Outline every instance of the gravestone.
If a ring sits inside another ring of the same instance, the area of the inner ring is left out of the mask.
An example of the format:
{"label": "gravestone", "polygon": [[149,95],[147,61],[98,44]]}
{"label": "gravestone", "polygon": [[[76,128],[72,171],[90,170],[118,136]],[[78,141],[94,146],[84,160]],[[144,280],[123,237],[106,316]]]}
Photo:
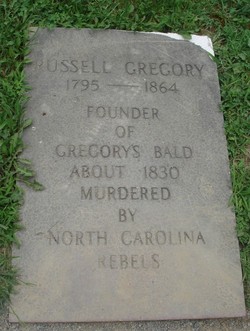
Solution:
{"label": "gravestone", "polygon": [[27,80],[32,89],[27,107],[27,116],[33,118],[33,125],[25,131],[24,140],[27,147],[24,156],[32,160],[37,173],[37,180],[45,186],[43,191],[37,192],[25,187],[25,203],[22,209],[22,222],[26,229],[20,233],[21,249],[13,249],[23,281],[32,285],[23,284],[12,298],[14,314],[10,312],[10,321],[39,322],[66,322],[151,320],[232,317],[243,316],[245,312],[238,244],[235,232],[235,217],[228,204],[231,192],[227,150],[223,126],[223,116],[219,109],[220,97],[216,65],[204,49],[188,41],[178,40],[159,34],[114,31],[62,29],[58,28],[53,30],[39,29],[31,42],[31,62],[26,69]]}

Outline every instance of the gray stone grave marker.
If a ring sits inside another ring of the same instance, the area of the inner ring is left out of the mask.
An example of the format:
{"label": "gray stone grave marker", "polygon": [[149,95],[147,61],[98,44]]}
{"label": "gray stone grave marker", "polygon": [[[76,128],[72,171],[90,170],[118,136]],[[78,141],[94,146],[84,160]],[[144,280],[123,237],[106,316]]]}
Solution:
{"label": "gray stone grave marker", "polygon": [[[216,66],[206,51],[188,41],[180,41],[156,34],[115,31],[60,29],[51,30],[39,29],[31,43],[31,64],[26,67],[27,81],[32,88],[26,114],[33,119],[33,126],[25,132],[24,140],[27,146],[25,157],[32,159],[38,180],[46,188],[39,193],[25,188],[25,204],[22,210],[22,221],[26,229],[20,233],[22,245],[20,250],[15,249],[13,254],[18,256],[17,265],[21,269],[23,281],[34,284],[21,286],[17,295],[13,296],[13,308],[20,320],[28,322],[65,322],[150,320],[231,317],[243,316],[245,312],[238,244],[235,232],[235,217],[228,204],[231,192],[226,142],[223,127],[223,116],[219,109],[220,97]],[[10,312],[10,321],[17,321],[17,316]]]}

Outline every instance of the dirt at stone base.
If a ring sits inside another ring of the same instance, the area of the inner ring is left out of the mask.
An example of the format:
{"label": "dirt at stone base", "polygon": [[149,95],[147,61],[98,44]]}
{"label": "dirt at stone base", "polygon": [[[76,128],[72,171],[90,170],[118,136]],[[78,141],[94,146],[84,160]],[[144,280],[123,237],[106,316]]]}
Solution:
{"label": "dirt at stone base", "polygon": [[98,323],[36,323],[38,324],[30,323],[8,323],[8,313],[7,309],[0,312],[0,330],[3,331],[250,331],[250,310],[247,311],[247,316],[244,318],[212,319],[206,320],[191,320],[169,321],[126,322]]}

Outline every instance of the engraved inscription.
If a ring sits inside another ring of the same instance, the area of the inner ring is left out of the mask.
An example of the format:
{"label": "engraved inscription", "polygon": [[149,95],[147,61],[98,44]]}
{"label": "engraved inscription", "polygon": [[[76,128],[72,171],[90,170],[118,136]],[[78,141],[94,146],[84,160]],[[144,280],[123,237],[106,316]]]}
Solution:
{"label": "engraved inscription", "polygon": [[81,186],[81,200],[106,200],[110,201],[123,200],[128,200],[153,201],[166,200],[170,199],[171,193],[170,195],[170,190],[166,187],[118,187],[108,186],[110,187],[99,187],[97,186],[93,187],[89,187]]}
{"label": "engraved inscription", "polygon": [[159,269],[160,265],[159,259],[159,255],[157,254],[145,255],[136,255],[138,254],[128,255],[122,254],[120,255],[109,255],[107,256],[103,255],[98,257],[98,267],[101,269],[117,269],[121,270],[134,269]]}
{"label": "engraved inscription", "polygon": [[66,83],[67,88],[66,86],[67,91],[72,90],[77,90],[82,92],[89,89],[92,91],[96,91],[99,90],[99,81],[97,80],[84,80],[72,79],[68,79]]}
{"label": "engraved inscription", "polygon": [[[192,230],[182,231],[156,230],[136,231],[125,230],[117,234],[117,239],[119,240],[119,244],[126,246],[131,246],[135,247],[144,246],[174,246],[183,245],[187,246],[192,245],[205,245],[206,241],[204,235],[201,231],[196,231]],[[82,246],[97,246],[101,245],[106,246],[112,244],[111,236],[105,231],[84,231],[62,230],[64,231],[55,230],[51,228],[46,233],[40,232],[35,235],[38,236],[44,236],[48,241],[49,245]],[[133,210],[128,209],[126,212],[131,215],[130,216],[133,221],[137,210]],[[123,214],[126,210],[121,210]],[[125,220],[121,220],[122,223]]]}
{"label": "engraved inscription", "polygon": [[77,177],[80,178],[80,177],[85,178],[123,178],[124,176],[125,170],[125,166],[119,165],[103,165],[105,166],[95,165],[91,166],[87,165],[82,165],[80,166],[74,165],[73,169],[70,172],[70,177],[73,178]]}
{"label": "engraved inscription", "polygon": [[135,210],[127,209],[128,210],[121,208],[119,210],[119,222],[126,222],[130,221],[134,222],[135,220],[135,215],[137,211],[135,208]]}
{"label": "engraved inscription", "polygon": [[136,231],[138,232],[125,231],[121,233],[121,241],[123,245],[130,246],[135,246],[150,245],[154,246],[171,245],[182,245],[191,244],[195,245],[200,244],[206,244],[204,237],[201,232],[191,231],[185,231],[181,232],[181,231],[176,232],[159,230],[157,231],[146,231],[142,232]]}
{"label": "engraved inscription", "polygon": [[81,73],[86,74],[84,73],[101,74],[99,73],[107,74],[111,73],[110,68],[110,64],[109,64],[105,61],[86,60],[68,59],[59,60],[55,58],[51,58],[44,61],[41,61],[37,62],[37,69],[45,69],[49,71],[50,72],[73,73]]}
{"label": "engraved inscription", "polygon": [[86,246],[107,246],[108,236],[106,231],[84,231],[86,232],[78,231],[74,231],[76,232],[70,231],[55,231],[51,229],[47,231],[47,238],[49,242],[49,245],[62,245],[69,246],[74,245],[79,246],[77,245]]}
{"label": "engraved inscription", "polygon": [[[165,110],[153,106],[102,104],[84,104],[80,107],[85,120],[93,120],[103,123],[109,121],[117,123],[112,135],[124,143],[120,144],[112,144],[108,142],[87,144],[83,142],[66,144],[62,142],[55,147],[55,153],[59,159],[89,160],[83,164],[75,163],[69,170],[69,178],[87,181],[92,179],[103,181],[112,179],[122,180],[123,185],[80,185],[80,201],[104,201],[108,202],[118,201],[122,204],[117,208],[117,221],[121,226],[138,223],[141,210],[121,205],[125,202],[166,202],[172,198],[171,188],[157,184],[153,186],[139,185],[130,186],[125,184],[130,174],[131,168],[126,164],[115,164],[115,160],[133,160],[134,165],[133,172],[137,172],[139,178],[145,181],[167,181],[171,183],[178,180],[182,173],[178,164],[178,160],[189,160],[193,158],[193,147],[186,145],[176,145],[168,143],[161,145],[157,144],[150,148],[143,142],[138,143],[135,138],[139,123],[158,123],[162,120]],[[117,237],[119,247],[133,248],[136,252],[119,254],[102,254],[97,257],[97,265],[98,269],[121,270],[136,270],[159,269],[163,262],[158,251],[150,254],[137,254],[135,249],[142,246],[156,248],[167,246],[194,246],[207,244],[201,231],[187,230],[183,231],[149,230],[132,231],[124,228]],[[125,72],[131,76],[172,77],[202,78],[203,65],[160,62],[152,62],[148,63],[131,61],[124,65]],[[78,246],[105,246],[114,244],[107,231],[57,231],[50,229],[47,235],[49,245]],[[63,73],[98,74],[111,73],[114,68],[105,61],[52,60],[47,62],[46,67],[50,72],[59,71]],[[117,83],[108,83],[106,87],[113,88],[126,89],[141,88],[146,93],[158,94],[179,93],[178,82],[150,80],[145,79],[141,84]],[[106,84],[89,75],[84,78],[67,78],[66,83],[66,90],[82,92],[87,91],[98,92]],[[151,154],[151,159],[154,163],[136,166],[135,161],[143,160],[146,154]],[[106,160],[107,164],[101,164],[100,160]],[[121,121],[126,121],[127,125],[121,125]],[[125,142],[133,140],[132,144]],[[112,159],[114,163],[108,163]],[[90,162],[98,160],[98,163]],[[166,165],[164,161],[170,162]]]}
{"label": "engraved inscription", "polygon": [[180,173],[179,169],[175,166],[170,167],[162,166],[145,166],[143,169],[144,178],[147,179],[147,178],[154,179],[158,179],[156,178],[163,179],[168,179],[168,178],[172,179],[176,179],[178,178]]}
{"label": "engraved inscription", "polygon": [[182,158],[187,159],[192,158],[193,154],[193,152],[191,148],[187,146],[180,147],[176,146],[174,146],[171,148],[168,146],[154,146],[154,156],[156,159],[161,158],[166,158],[175,159]]}
{"label": "engraved inscription", "polygon": [[193,77],[202,78],[202,71],[204,67],[202,64],[201,66],[194,64],[188,64],[174,63],[172,64],[164,62],[160,63],[154,62],[150,63],[140,62],[127,62],[125,65],[125,71],[130,75],[148,75],[155,76],[159,75],[164,76],[175,76],[179,77],[182,76]]}
{"label": "engraved inscription", "polygon": [[149,120],[160,120],[160,116],[159,111],[157,108],[153,107],[152,108],[148,107],[141,107],[107,106],[92,106],[88,105],[87,108],[83,109],[84,113],[85,113],[87,118],[110,119],[127,119],[136,120],[140,119]]}
{"label": "engraved inscription", "polygon": [[103,145],[94,144],[88,145],[82,145],[84,144],[76,145],[71,144],[69,145],[60,144],[55,147],[55,152],[57,156],[64,158],[64,157],[83,158],[83,157],[90,158],[112,158],[116,159],[136,158],[140,158],[140,145],[107,145],[109,144]]}
{"label": "engraved inscription", "polygon": [[172,92],[177,93],[178,91],[176,84],[176,83],[171,84],[167,84],[166,82],[157,83],[156,81],[149,81],[151,82],[146,81],[145,84],[145,91],[147,92],[156,93],[158,92],[164,94],[168,92]]}
{"label": "engraved inscription", "polygon": [[[44,69],[51,73],[59,72],[62,73],[67,73],[94,74],[109,74],[115,71],[118,73],[125,73],[132,76],[137,75],[150,76],[155,77],[159,76],[168,77],[174,76],[175,77],[184,77],[201,79],[204,69],[204,65],[192,63],[172,63],[168,61],[156,62],[149,62],[138,61],[140,62],[130,61],[119,65],[118,63],[115,69],[109,61],[98,59],[60,59],[54,57],[46,60],[36,62],[36,69],[40,70]],[[129,84],[122,84],[122,86],[129,86]]]}
{"label": "engraved inscription", "polygon": [[[108,141],[86,143],[84,140],[64,143],[63,140],[55,146],[54,153],[61,161],[69,159],[75,160],[68,170],[68,178],[81,181],[80,189],[80,198],[82,202],[90,201],[110,203],[119,201],[116,212],[116,222],[122,227],[131,224],[142,224],[140,208],[134,208],[130,203],[140,202],[166,203],[173,200],[172,183],[178,183],[179,178],[184,175],[183,161],[188,162],[194,157],[193,148],[185,141],[182,145],[169,142],[147,146],[147,142],[137,140],[137,132],[142,124],[152,124],[153,131],[165,116],[166,109],[160,109],[155,106],[144,104],[87,103],[83,102],[80,109],[85,121],[95,121],[101,125],[108,123],[115,123],[115,127],[109,132],[115,139],[115,144]],[[170,93],[179,93],[178,81],[182,78],[189,78],[202,79],[204,65],[184,63],[173,63],[166,61],[139,62],[131,61],[114,66],[109,61],[100,59],[91,60],[59,59],[52,59],[40,64],[39,69],[44,68],[50,72],[57,72],[69,74],[66,80],[66,91],[71,92],[82,92],[86,91],[100,93],[105,86],[111,89],[128,90],[134,89],[149,94],[166,95]],[[99,269],[122,270],[136,270],[159,269],[163,262],[157,251],[150,254],[137,254],[136,249],[142,246],[156,248],[167,246],[184,246],[206,244],[202,231],[184,230],[186,231],[146,230],[142,228],[139,232],[126,229],[117,234],[118,246],[126,248],[132,247],[136,251],[129,254],[100,254],[97,259],[97,265]],[[50,229],[47,234],[50,246],[105,246],[114,244],[107,231],[57,231]],[[132,78],[137,76],[141,79],[137,84],[122,81],[106,82],[101,79],[101,74],[109,74],[123,71]],[[130,172],[136,173],[139,182],[129,186],[126,182],[130,177]],[[144,163],[145,156],[150,156],[151,162]],[[117,181],[118,185],[105,183],[111,180]],[[98,180],[99,185],[93,185],[92,180]],[[145,185],[150,182],[154,182],[155,186]],[[124,160],[123,165],[117,162]],[[168,182],[167,186],[160,181]],[[141,180],[146,181],[143,186]],[[132,162],[129,166],[126,161]],[[77,73],[76,77],[70,76]],[[84,163],[78,162],[84,159]]]}

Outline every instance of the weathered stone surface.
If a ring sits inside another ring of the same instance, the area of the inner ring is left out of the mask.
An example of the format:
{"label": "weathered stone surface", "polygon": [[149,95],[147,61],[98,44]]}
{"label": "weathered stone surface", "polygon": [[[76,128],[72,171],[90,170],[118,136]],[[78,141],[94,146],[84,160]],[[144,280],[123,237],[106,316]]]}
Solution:
{"label": "weathered stone surface", "polygon": [[[13,252],[20,257],[17,262],[22,271],[23,280],[35,285],[21,287],[13,300],[14,311],[23,322],[63,322],[176,319],[244,316],[245,312],[238,246],[235,233],[235,218],[227,203],[231,193],[227,153],[222,114],[219,110],[220,97],[216,66],[204,50],[186,41],[177,41],[160,35],[115,31],[103,31],[55,29],[51,31],[39,30],[34,38],[31,55],[32,64],[27,67],[27,79],[32,88],[27,115],[33,118],[33,127],[27,130],[24,138],[27,145],[25,156],[32,159],[40,181],[46,189],[38,193],[26,188],[26,198],[22,213],[22,219],[26,229],[21,234],[22,248]],[[10,321],[17,321],[17,316],[10,314]]]}

